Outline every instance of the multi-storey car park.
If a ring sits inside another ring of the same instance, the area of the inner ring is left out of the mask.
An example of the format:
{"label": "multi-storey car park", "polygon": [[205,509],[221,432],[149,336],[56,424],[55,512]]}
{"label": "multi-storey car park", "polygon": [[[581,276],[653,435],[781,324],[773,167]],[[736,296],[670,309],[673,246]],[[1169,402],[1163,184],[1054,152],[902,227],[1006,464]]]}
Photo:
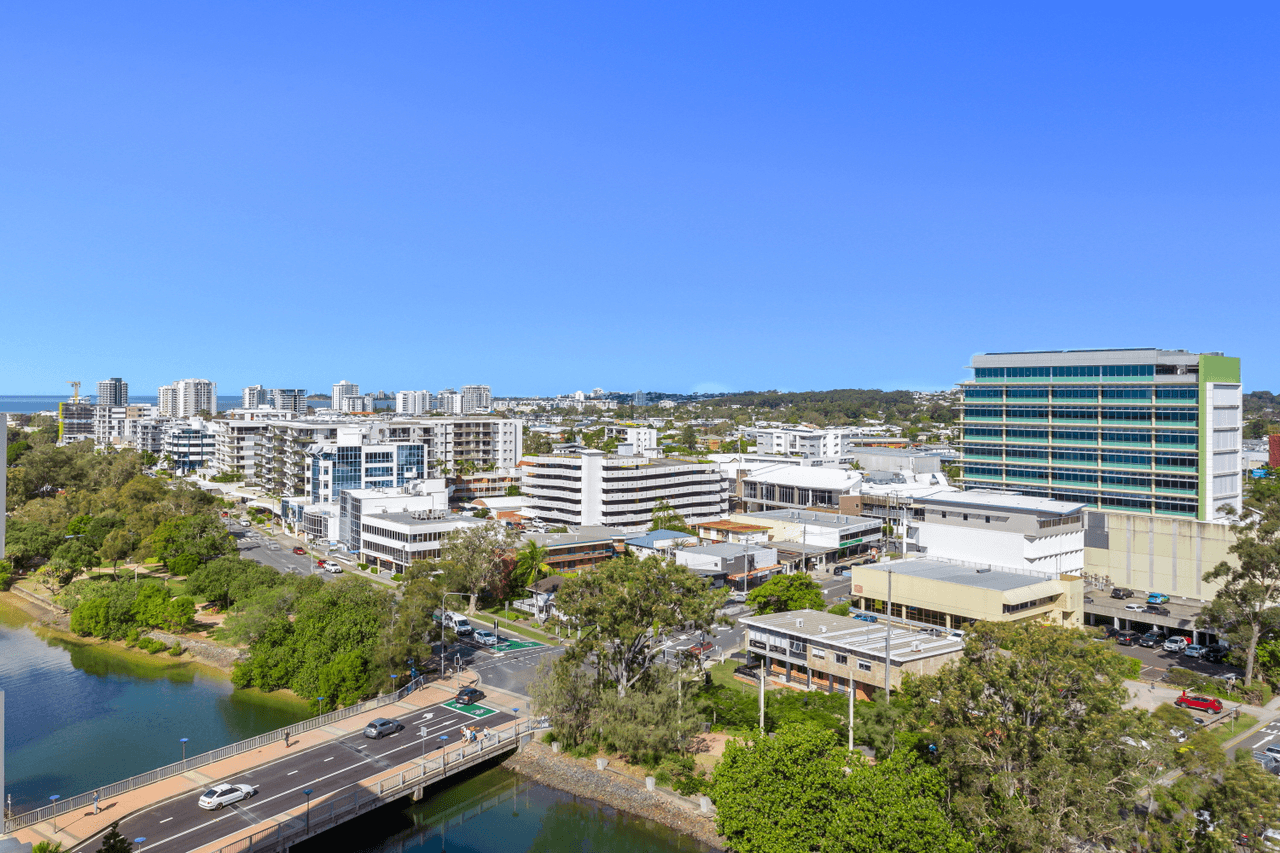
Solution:
{"label": "multi-storey car park", "polygon": [[973,356],[974,379],[961,384],[963,487],[1005,489],[1027,495],[1081,503],[1107,510],[1210,520],[1225,518],[1224,507],[1241,508],[1241,403],[1240,360],[1217,353],[1194,354],[1184,350],[1114,349],[981,354]]}

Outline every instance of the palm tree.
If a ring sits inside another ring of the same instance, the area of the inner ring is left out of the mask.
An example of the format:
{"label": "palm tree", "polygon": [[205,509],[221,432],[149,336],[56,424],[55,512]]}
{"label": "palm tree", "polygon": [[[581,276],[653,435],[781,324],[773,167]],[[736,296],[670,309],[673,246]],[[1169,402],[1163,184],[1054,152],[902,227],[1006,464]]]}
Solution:
{"label": "palm tree", "polygon": [[549,574],[550,570],[546,563],[549,551],[534,540],[529,540],[524,547],[517,553],[516,568],[513,577],[516,581],[523,584],[523,588],[530,587],[545,574]]}

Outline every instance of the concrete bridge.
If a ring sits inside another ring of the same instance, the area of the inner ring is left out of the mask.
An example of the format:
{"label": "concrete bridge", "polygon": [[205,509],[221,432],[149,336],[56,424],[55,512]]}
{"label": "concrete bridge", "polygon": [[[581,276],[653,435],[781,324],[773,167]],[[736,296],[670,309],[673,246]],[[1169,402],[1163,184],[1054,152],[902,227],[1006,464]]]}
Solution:
{"label": "concrete bridge", "polygon": [[[421,798],[425,787],[520,748],[538,730],[537,722],[513,713],[519,699],[493,691],[475,706],[459,706],[451,701],[457,687],[415,683],[395,694],[292,726],[287,746],[281,730],[101,789],[96,809],[90,792],[56,804],[6,820],[6,829],[23,842],[58,841],[71,851],[95,851],[110,823],[120,821],[119,831],[130,839],[146,838],[137,849],[159,853],[244,853],[279,851],[359,815],[403,797]],[[254,796],[217,811],[205,811],[195,804],[202,792],[219,782],[246,783],[258,788]],[[398,719],[405,728],[378,741],[363,736],[364,725],[378,717]],[[462,735],[464,726],[478,731],[474,741]]]}

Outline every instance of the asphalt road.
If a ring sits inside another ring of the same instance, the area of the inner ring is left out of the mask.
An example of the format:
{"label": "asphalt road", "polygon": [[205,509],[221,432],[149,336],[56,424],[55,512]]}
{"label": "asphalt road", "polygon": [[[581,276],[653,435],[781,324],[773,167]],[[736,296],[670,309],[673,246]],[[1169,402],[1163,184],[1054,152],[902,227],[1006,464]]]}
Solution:
{"label": "asphalt road", "polygon": [[1171,666],[1186,668],[1202,674],[1221,678],[1233,674],[1241,679],[1244,672],[1240,668],[1225,664],[1212,664],[1197,658],[1190,658],[1175,652],[1166,652],[1159,648],[1146,648],[1139,646],[1121,646],[1117,644],[1113,648],[1122,654],[1138,659],[1143,665],[1141,677],[1145,679],[1157,679],[1162,677]]}
{"label": "asphalt road", "polygon": [[[511,714],[483,701],[478,703],[499,711],[480,720],[438,704],[399,719],[407,728],[380,740],[367,739],[360,732],[279,759],[271,763],[216,782],[245,783],[258,787],[255,796],[215,812],[203,810],[196,803],[203,791],[190,792],[135,813],[120,822],[119,831],[129,839],[146,837],[145,849],[157,853],[182,853],[208,844],[308,802],[304,790],[310,788],[313,807],[327,795],[348,793],[359,781],[436,750],[444,744],[457,744],[463,724],[495,726],[514,719]],[[95,850],[100,844],[98,835],[83,842],[76,850]],[[421,737],[417,731],[425,727],[428,735]]]}
{"label": "asphalt road", "polygon": [[[230,519],[223,519],[223,523],[235,538],[240,557],[269,566],[283,573],[290,573],[303,576],[311,574],[318,574],[327,579],[332,579],[334,575],[316,568],[316,561],[320,558],[309,552],[305,555],[295,555],[292,551],[292,546],[287,546],[252,528],[245,528],[237,521]],[[273,542],[281,547],[273,549],[268,546]]]}

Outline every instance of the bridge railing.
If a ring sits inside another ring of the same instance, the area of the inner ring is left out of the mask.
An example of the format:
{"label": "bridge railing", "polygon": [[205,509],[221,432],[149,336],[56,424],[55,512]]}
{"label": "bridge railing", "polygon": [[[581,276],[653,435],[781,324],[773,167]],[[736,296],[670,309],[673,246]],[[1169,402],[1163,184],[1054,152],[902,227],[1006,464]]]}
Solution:
{"label": "bridge railing", "polygon": [[308,807],[304,815],[291,817],[223,846],[212,853],[251,853],[285,849],[306,838],[335,826],[404,794],[406,790],[444,778],[454,771],[509,750],[518,743],[521,736],[545,727],[545,719],[516,720],[494,730],[488,738],[479,739],[473,743],[461,743],[448,748],[441,753],[419,761],[412,767],[382,777],[365,789],[358,789]]}
{"label": "bridge railing", "polygon": [[165,766],[71,797],[4,819],[4,830],[6,834],[71,811],[92,805],[95,792],[104,800],[176,775],[283,740],[285,734],[297,735],[400,701],[427,683],[427,676],[420,676],[392,693],[321,715]]}

